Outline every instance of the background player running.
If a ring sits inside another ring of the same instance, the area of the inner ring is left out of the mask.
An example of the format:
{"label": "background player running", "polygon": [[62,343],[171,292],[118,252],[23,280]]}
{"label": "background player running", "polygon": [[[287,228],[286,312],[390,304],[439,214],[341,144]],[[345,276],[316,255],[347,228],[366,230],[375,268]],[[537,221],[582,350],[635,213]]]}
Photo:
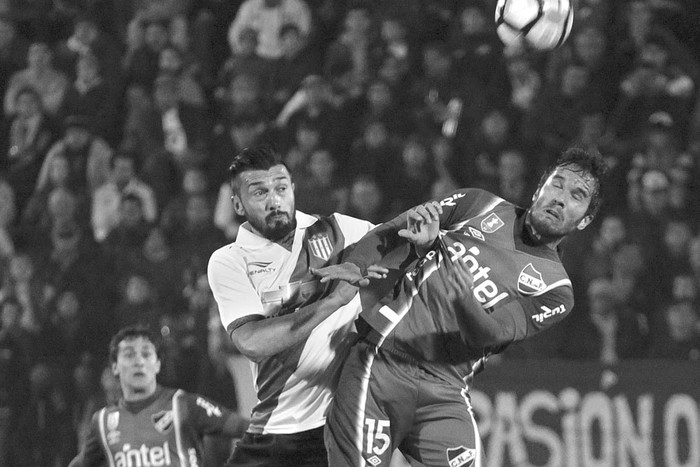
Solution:
{"label": "background player running", "polygon": [[468,394],[471,379],[490,355],[501,351],[510,343],[525,339],[562,320],[573,308],[573,288],[559,258],[558,245],[566,235],[589,225],[601,204],[601,180],[606,169],[602,157],[576,148],[567,150],[542,177],[529,209],[522,209],[483,190],[460,189],[438,203],[430,201],[373,230],[356,245],[344,264],[315,271],[324,281],[341,278],[357,283],[366,267],[389,253],[415,259],[392,290],[378,304],[362,311],[356,325],[363,338],[353,347],[343,369],[325,430],[331,466],[387,465],[393,450],[398,447],[412,463],[431,466],[483,466],[480,442]]}
{"label": "background player running", "polygon": [[70,467],[107,465],[114,466],[155,466],[159,465],[184,466],[203,465],[202,437],[206,434],[214,434],[240,438],[248,423],[247,419],[200,395],[161,386],[157,382],[156,377],[160,370],[161,362],[158,356],[159,343],[146,327],[130,326],[121,329],[111,339],[109,353],[113,373],[118,377],[122,391],[122,396],[117,405],[105,407],[94,414],[90,432],[84,448],[71,463]]}

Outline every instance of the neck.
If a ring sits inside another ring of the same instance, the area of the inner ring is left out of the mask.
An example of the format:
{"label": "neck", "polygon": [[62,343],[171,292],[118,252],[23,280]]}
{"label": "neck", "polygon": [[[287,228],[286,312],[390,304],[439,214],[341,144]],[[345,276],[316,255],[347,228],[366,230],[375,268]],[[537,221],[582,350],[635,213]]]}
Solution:
{"label": "neck", "polygon": [[288,250],[291,251],[295,235],[296,230],[293,230],[285,236],[280,239],[279,239],[273,241]]}
{"label": "neck", "polygon": [[157,384],[155,382],[146,388],[142,388],[136,389],[128,387],[124,385],[122,387],[123,396],[125,401],[134,402],[146,399],[154,394],[157,388]]}

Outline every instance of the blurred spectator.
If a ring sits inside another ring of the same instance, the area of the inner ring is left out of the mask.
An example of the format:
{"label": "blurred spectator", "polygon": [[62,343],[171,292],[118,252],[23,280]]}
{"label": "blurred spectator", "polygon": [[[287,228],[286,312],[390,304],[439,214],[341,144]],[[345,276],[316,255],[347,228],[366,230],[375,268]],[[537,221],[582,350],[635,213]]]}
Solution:
{"label": "blurred spectator", "polygon": [[158,302],[150,280],[144,275],[136,272],[132,272],[125,275],[120,282],[120,297],[118,302],[115,307],[113,314],[113,319],[110,323],[113,330],[126,326],[136,324],[146,325],[152,329],[160,329],[160,319],[163,314],[163,310]]}
{"label": "blurred spectator", "polygon": [[226,239],[223,233],[213,222],[213,204],[205,194],[192,194],[186,198],[184,209],[184,218],[182,223],[170,225],[169,230],[165,231],[171,243],[181,257],[184,263],[197,274],[206,272],[206,266],[210,256],[217,249],[226,243]]}
{"label": "blurred spectator", "polygon": [[208,159],[204,164],[204,169],[210,190],[214,194],[220,186],[229,182],[227,172],[231,162],[232,155],[236,154],[244,148],[256,145],[268,132],[268,123],[260,112],[236,114],[226,118],[215,126],[211,149]]}
{"label": "blurred spectator", "polygon": [[19,252],[10,259],[6,269],[7,273],[2,289],[2,297],[10,298],[19,305],[19,313],[17,325],[30,335],[38,335],[45,320],[43,313],[46,298],[45,285],[37,273],[36,260],[25,252]]}
{"label": "blurred spectator", "polygon": [[29,46],[28,41],[22,35],[18,34],[16,24],[8,16],[0,14],[0,92],[2,96],[6,96],[6,87],[11,76],[26,66],[27,51]]}
{"label": "blurred spectator", "polygon": [[650,170],[643,173],[639,182],[639,209],[629,211],[627,221],[629,236],[641,244],[647,260],[652,264],[656,259],[656,253],[661,248],[664,228],[673,213],[670,212],[668,191],[669,187],[669,181],[667,176],[664,172],[657,170]]}
{"label": "blurred spectator", "polygon": [[282,55],[282,49],[280,31],[285,24],[294,24],[304,36],[308,36],[312,27],[312,14],[305,0],[245,0],[241,4],[231,25],[228,32],[228,40],[232,49],[239,50],[239,40],[241,31],[245,29],[254,29],[258,34],[258,54],[264,58],[275,59]]}
{"label": "blurred spectator", "polygon": [[334,41],[328,45],[324,59],[324,75],[332,80],[340,78],[347,81],[343,86],[348,92],[349,96],[357,97],[361,92],[364,86],[377,67],[382,55],[382,44],[379,40],[374,14],[370,2],[350,2],[347,8],[341,30]]}
{"label": "blurred spectator", "polygon": [[208,152],[211,128],[210,119],[204,110],[182,102],[179,96],[179,85],[176,79],[161,74],[156,81],[153,98],[155,105],[139,113],[126,130],[124,147],[136,152],[144,159],[138,174],[155,190],[159,205],[165,205],[168,198],[176,192],[184,169],[204,161]]}
{"label": "blurred spectator", "polygon": [[47,152],[55,137],[54,126],[43,111],[40,95],[32,87],[26,87],[15,91],[15,103],[16,113],[7,116],[3,119],[0,131],[0,172],[4,172],[15,193],[15,200],[18,212],[21,213],[34,188],[39,171]]}
{"label": "blurred spectator", "polygon": [[11,448],[12,432],[18,426],[20,414],[28,400],[29,386],[30,350],[34,341],[33,336],[19,324],[22,313],[21,304],[12,297],[1,297],[0,302],[0,464],[7,466],[12,465],[9,456]]}
{"label": "blurred spectator", "polygon": [[196,107],[203,108],[207,108],[207,100],[199,67],[196,61],[182,52],[176,46],[167,46],[159,53],[159,74],[165,75],[174,78],[177,82],[177,87],[179,91],[179,100],[184,103]]}
{"label": "blurred spectator", "polygon": [[504,91],[508,88],[508,79],[503,52],[503,45],[496,34],[490,9],[486,2],[478,0],[471,0],[464,2],[460,2],[453,20],[453,28],[450,39],[450,47],[456,62],[456,67],[474,76],[488,90],[490,102],[496,101],[506,105],[509,93]]}
{"label": "blurred spectator", "polygon": [[208,184],[208,180],[204,171],[197,167],[191,167],[186,170],[182,178],[182,182],[178,194],[171,198],[167,205],[163,208],[159,221],[160,225],[167,231],[174,229],[183,224],[186,218],[186,207],[189,196],[202,195],[209,197],[210,192]]}
{"label": "blurred spectator", "polygon": [[94,237],[99,242],[103,242],[111,230],[119,224],[119,213],[122,197],[127,194],[136,196],[140,199],[145,220],[151,223],[157,219],[158,212],[155,194],[152,188],[137,177],[138,167],[137,157],[131,152],[116,152],[112,158],[110,178],[108,182],[96,189],[93,196],[91,212],[92,214],[91,221]]}
{"label": "blurred spectator", "polygon": [[[126,86],[138,85],[150,90],[159,72],[159,56],[162,51],[169,43],[169,36],[167,24],[159,21],[152,21],[145,24],[143,35],[143,42],[139,41],[130,44],[131,47],[124,56],[123,73]],[[140,29],[140,22],[138,19],[132,29],[137,29],[132,33],[136,35],[139,27]]]}
{"label": "blurred spectator", "polygon": [[421,203],[421,199],[428,199],[431,192],[431,187],[437,175],[434,166],[427,139],[416,135],[410,135],[403,144],[400,153],[400,162],[393,170],[392,177],[386,180],[387,184],[381,188],[387,195],[388,201],[391,205],[393,210],[403,211]]}
{"label": "blurred spectator", "polygon": [[146,218],[144,205],[142,197],[135,193],[128,191],[120,196],[118,208],[118,222],[110,229],[102,242],[102,246],[108,259],[120,274],[127,272],[128,267],[141,252],[153,224]]}
{"label": "blurred spectator", "polygon": [[580,258],[580,262],[574,270],[581,276],[583,284],[587,284],[594,279],[602,277],[609,277],[612,273],[612,261],[613,255],[625,242],[629,241],[627,230],[623,217],[619,214],[613,212],[609,213],[604,213],[598,223],[598,227],[595,231],[590,241],[587,245],[583,245],[579,253]]}
{"label": "blurred spectator", "polygon": [[645,358],[648,356],[649,338],[649,325],[646,317],[628,303],[620,301],[613,285],[609,279],[600,277],[592,280],[587,289],[589,314],[587,328],[579,329],[577,343],[588,349],[575,349],[576,355],[596,359],[606,364],[614,364],[621,360]]}
{"label": "blurred spectator", "polygon": [[510,106],[517,110],[522,115],[531,112],[540,93],[542,86],[542,78],[539,73],[533,65],[531,60],[524,54],[515,54],[505,56],[507,77],[510,89],[509,98],[505,105]]}
{"label": "blurred spectator", "polygon": [[320,215],[329,216],[335,212],[344,212],[347,205],[347,188],[338,182],[338,165],[332,153],[328,149],[320,148],[313,151],[310,155],[307,162],[295,177],[295,196],[296,204],[305,212],[314,212]]}
{"label": "blurred spectator", "polygon": [[303,120],[299,120],[295,126],[294,138],[288,150],[284,156],[284,160],[290,171],[295,178],[301,177],[305,166],[307,165],[312,153],[323,146],[323,142],[321,130],[316,121]]}
{"label": "blurred spectator", "polygon": [[94,68],[98,70],[106,85],[112,91],[121,84],[120,73],[120,60],[122,51],[118,41],[103,29],[98,17],[90,11],[79,11],[73,20],[71,35],[57,44],[56,57],[57,67],[69,76],[80,79],[79,75],[80,71],[78,63],[81,59],[87,56],[93,56],[95,61]]}
{"label": "blurred spectator", "polygon": [[97,59],[92,54],[84,54],[78,59],[75,66],[75,80],[66,93],[61,105],[59,114],[64,118],[76,115],[87,116],[95,133],[105,139],[111,144],[118,142],[121,132],[119,119],[120,115],[119,96],[120,91],[106,81]]}
{"label": "blurred spectator", "polygon": [[[228,91],[229,84],[233,78],[239,74],[248,73],[259,78],[262,82],[266,82],[270,74],[273,60],[260,56],[257,51],[258,43],[258,35],[257,31],[251,28],[245,28],[240,31],[240,36],[236,46],[230,48],[230,54],[220,68],[218,73],[217,82],[217,86],[215,92],[215,98],[220,101],[225,101]],[[274,100],[278,99],[273,95]]]}
{"label": "blurred spectator", "polygon": [[346,169],[342,175],[347,185],[355,177],[359,175],[366,175],[384,186],[389,184],[389,180],[393,177],[393,168],[400,164],[398,138],[389,131],[387,122],[382,119],[367,120],[359,137],[353,142],[347,158]]}
{"label": "blurred spectator", "polygon": [[31,367],[29,401],[20,414],[18,422],[12,433],[10,448],[10,466],[67,466],[76,449],[76,433],[69,429],[71,422],[68,401],[66,374],[49,362],[40,362]]}
{"label": "blurred spectator", "polygon": [[700,361],[700,318],[696,307],[692,302],[683,301],[670,304],[662,311],[665,321],[664,331],[661,337],[653,343],[650,357],[657,358]]}
{"label": "blurred spectator", "polygon": [[70,84],[66,75],[53,67],[52,62],[53,54],[49,44],[42,42],[33,42],[29,48],[27,54],[27,68],[16,72],[10,77],[4,97],[4,107],[5,115],[9,115],[18,111],[18,104],[17,100],[19,92],[27,87],[33,87],[39,95],[43,110],[48,114],[52,116],[57,114],[66,92]]}
{"label": "blurred spectator", "polygon": [[298,26],[291,22],[282,26],[280,30],[280,37],[282,53],[278,58],[272,61],[270,71],[270,91],[274,105],[277,110],[281,109],[297,90],[300,86],[304,78],[310,75],[317,75],[321,73],[321,59],[317,50],[309,45],[307,36],[302,33]]}
{"label": "blurred spectator", "polygon": [[535,190],[536,186],[531,179],[528,169],[528,161],[525,155],[522,151],[515,149],[508,149],[501,152],[498,156],[497,168],[498,178],[498,187],[495,193],[499,196],[521,207],[527,207],[531,202],[531,197]]}
{"label": "blurred spectator", "polygon": [[397,214],[401,211],[397,208],[392,210],[388,198],[382,190],[380,186],[374,179],[367,175],[362,174],[355,177],[351,182],[349,191],[348,206],[346,214],[355,217],[367,220],[376,224],[387,221],[392,218],[392,214]]}
{"label": "blurred spectator", "polygon": [[14,192],[11,186],[0,176],[0,268],[15,251],[15,242],[14,237],[16,229],[15,225],[17,216],[16,206]]}
{"label": "blurred spectator", "polygon": [[108,181],[110,173],[110,163],[113,151],[103,138],[94,134],[91,120],[88,116],[78,115],[70,115],[64,121],[64,132],[63,137],[52,145],[47,154],[38,177],[36,185],[37,190],[43,189],[47,184],[49,176],[49,169],[54,159],[60,155],[64,156],[68,162],[68,178],[66,187],[77,193],[86,193],[90,195],[99,187]]}

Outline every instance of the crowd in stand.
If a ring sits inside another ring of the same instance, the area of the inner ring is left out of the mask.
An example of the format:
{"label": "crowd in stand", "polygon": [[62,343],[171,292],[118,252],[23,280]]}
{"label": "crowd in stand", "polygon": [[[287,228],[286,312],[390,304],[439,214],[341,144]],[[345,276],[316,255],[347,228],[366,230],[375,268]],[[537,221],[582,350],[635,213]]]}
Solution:
{"label": "crowd in stand", "polygon": [[309,213],[340,212],[379,223],[414,205],[460,187],[480,187],[527,207],[538,180],[533,178],[565,148],[573,144],[602,152],[612,168],[604,209],[590,228],[566,241],[563,258],[577,291],[576,311],[561,325],[526,344],[508,349],[503,357],[596,359],[608,364],[636,358],[700,359],[700,35],[695,29],[700,11],[694,0],[578,0],[573,32],[564,46],[548,54],[502,46],[492,26],[495,0],[117,0],[0,0],[0,91],[4,99],[0,123],[0,465],[62,465],[75,454],[92,411],[114,398],[116,385],[105,367],[108,337],[122,325],[143,321],[160,330],[165,342],[162,380],[234,407],[236,402],[225,360],[232,350],[222,329],[206,278],[207,259],[215,249],[235,239],[240,221],[232,210],[226,170],[234,153],[257,143],[272,143],[283,153],[296,181],[297,208]]}

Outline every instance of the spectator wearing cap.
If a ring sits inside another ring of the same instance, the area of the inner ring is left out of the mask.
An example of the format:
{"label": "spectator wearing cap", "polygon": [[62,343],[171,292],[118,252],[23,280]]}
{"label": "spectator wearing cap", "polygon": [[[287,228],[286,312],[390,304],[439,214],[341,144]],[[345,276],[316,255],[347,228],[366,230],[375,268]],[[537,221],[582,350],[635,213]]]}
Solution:
{"label": "spectator wearing cap", "polygon": [[111,161],[110,179],[95,191],[92,199],[91,218],[91,224],[94,238],[98,242],[103,242],[108,235],[119,223],[119,213],[122,197],[128,194],[140,198],[144,219],[151,224],[157,219],[158,214],[156,198],[153,189],[146,183],[138,177],[138,158],[135,154],[124,151],[120,151],[114,154]]}
{"label": "spectator wearing cap", "polygon": [[53,163],[53,159],[60,154],[66,156],[69,164],[69,173],[68,188],[78,193],[85,193],[90,195],[100,186],[108,181],[110,173],[110,162],[113,152],[112,148],[107,144],[105,140],[93,133],[90,117],[81,115],[71,115],[64,120],[64,132],[63,137],[52,145],[47,154],[37,179],[36,190],[41,190],[47,185],[49,168]]}
{"label": "spectator wearing cap", "polygon": [[258,32],[258,43],[257,50],[259,55],[265,58],[272,59],[279,58],[282,54],[280,31],[285,24],[295,24],[305,37],[312,31],[312,17],[310,8],[304,0],[244,0],[228,30],[228,40],[232,49],[239,50],[238,43],[241,31],[248,28]]}
{"label": "spectator wearing cap", "polygon": [[57,114],[65,94],[70,84],[67,76],[52,65],[53,53],[49,45],[44,42],[33,42],[29,48],[27,54],[27,67],[15,73],[10,77],[4,97],[4,110],[6,115],[14,113],[16,109],[16,96],[19,91],[29,86],[33,87],[40,95],[44,111],[52,116]]}
{"label": "spectator wearing cap", "polygon": [[74,115],[81,115],[89,118],[95,133],[113,145],[117,142],[120,135],[120,114],[118,102],[119,93],[114,83],[110,84],[104,78],[99,61],[93,54],[87,53],[78,58],[75,65],[75,73],[76,77],[66,94],[60,108],[59,115],[64,118]]}
{"label": "spectator wearing cap", "polygon": [[18,213],[21,213],[33,191],[39,171],[48,150],[56,136],[56,131],[52,120],[44,113],[40,94],[33,87],[26,87],[16,91],[14,104],[15,113],[5,116],[0,125],[0,173],[3,173],[15,192]]}

